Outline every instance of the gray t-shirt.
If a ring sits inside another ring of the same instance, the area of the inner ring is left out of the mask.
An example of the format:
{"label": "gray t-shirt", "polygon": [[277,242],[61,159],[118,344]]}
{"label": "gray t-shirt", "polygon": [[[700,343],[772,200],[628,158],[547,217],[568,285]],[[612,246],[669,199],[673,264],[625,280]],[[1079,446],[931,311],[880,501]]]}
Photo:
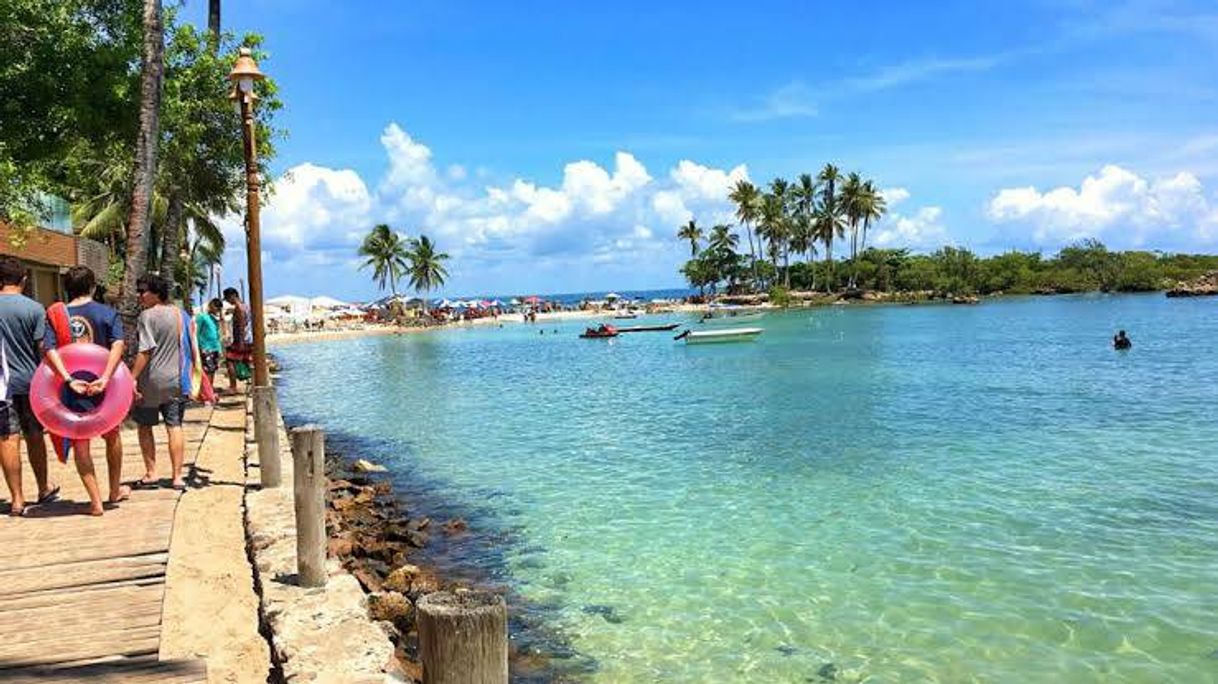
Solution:
{"label": "gray t-shirt", "polygon": [[42,305],[21,294],[0,294],[0,342],[3,346],[8,365],[9,383],[9,396],[28,395],[33,374],[41,361],[42,355],[40,345],[44,338],[47,324],[45,310]]}
{"label": "gray t-shirt", "polygon": [[181,312],[176,306],[158,305],[140,312],[137,323],[138,333],[138,352],[150,352],[149,363],[136,382],[142,396],[141,407],[154,407],[182,397],[181,380]]}

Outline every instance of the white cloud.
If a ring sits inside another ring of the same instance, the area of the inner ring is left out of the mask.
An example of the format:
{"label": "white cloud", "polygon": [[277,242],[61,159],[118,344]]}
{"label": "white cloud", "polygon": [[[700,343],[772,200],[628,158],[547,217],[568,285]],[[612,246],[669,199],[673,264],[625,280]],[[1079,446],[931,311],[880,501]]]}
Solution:
{"label": "white cloud", "polygon": [[1218,209],[1209,200],[1199,179],[1191,173],[1183,172],[1150,180],[1119,166],[1107,164],[1096,174],[1085,177],[1079,187],[1063,186],[1042,192],[1031,186],[1000,190],[987,205],[987,216],[997,223],[1010,223],[1029,228],[1032,242],[1038,245],[1056,246],[1086,238],[1098,238],[1119,247],[1138,247],[1153,244],[1165,245],[1213,241],[1218,222]]}
{"label": "white cloud", "polygon": [[[951,242],[948,232],[942,221],[943,213],[941,208],[936,206],[924,206],[911,215],[892,213],[877,228],[873,244],[880,248],[903,247],[915,249],[935,249]],[[904,198],[908,197],[907,191]]]}
{"label": "white cloud", "polygon": [[794,81],[777,89],[765,96],[757,106],[739,110],[732,113],[731,118],[737,121],[746,122],[768,121],[789,118],[803,118],[815,116],[818,112],[816,105],[812,101],[810,89],[801,81]]}
{"label": "white cloud", "polygon": [[911,196],[910,192],[906,189],[902,187],[881,189],[880,193],[890,210],[906,200]]}
{"label": "white cloud", "polygon": [[[656,179],[638,158],[623,150],[615,154],[610,168],[588,159],[566,163],[556,186],[521,177],[487,184],[490,172],[477,167],[472,175],[460,164],[438,165],[431,149],[393,122],[386,127],[380,139],[390,166],[373,190],[355,171],[302,164],[276,183],[276,193],[263,212],[265,243],[276,263],[335,263],[349,257],[372,224],[385,222],[409,236],[425,231],[453,256],[450,271],[460,273],[463,264],[477,263],[480,269],[523,258],[543,269],[583,265],[589,257],[600,263],[633,264],[657,272],[671,272],[682,248],[673,236],[678,225],[693,217],[708,224],[731,219],[727,191],[738,180],[747,178],[746,166],[720,169],[684,160]],[[229,221],[233,235],[240,235],[238,221]]]}
{"label": "white cloud", "polygon": [[[358,174],[352,170],[327,168],[308,163],[292,167],[274,185],[274,191],[263,210],[261,220],[263,243],[270,249],[294,248],[301,249],[320,247],[343,240],[346,232],[368,223],[373,202],[367,187]],[[240,217],[231,217],[223,223],[229,237],[241,237],[243,228]]]}
{"label": "white cloud", "polygon": [[1014,53],[971,57],[912,60],[883,67],[870,75],[849,79],[846,83],[851,89],[863,92],[872,92],[900,86],[934,77],[942,74],[976,72],[986,71],[1010,58]]}

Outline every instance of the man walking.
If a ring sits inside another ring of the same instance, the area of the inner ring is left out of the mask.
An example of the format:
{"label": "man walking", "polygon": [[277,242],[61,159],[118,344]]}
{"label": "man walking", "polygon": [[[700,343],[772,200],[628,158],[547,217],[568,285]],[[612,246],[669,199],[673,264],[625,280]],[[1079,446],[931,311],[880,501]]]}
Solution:
{"label": "man walking", "polygon": [[244,364],[247,369],[252,362],[252,348],[253,342],[252,323],[250,307],[240,299],[239,293],[235,288],[229,287],[223,291],[224,300],[233,307],[231,331],[232,339],[226,353],[226,363],[230,384],[229,392],[233,394],[237,393],[238,374],[237,369],[238,364]]}
{"label": "man walking", "polygon": [[58,496],[59,488],[49,485],[47,457],[42,426],[32,412],[29,395],[32,377],[43,355],[41,346],[46,332],[46,317],[44,307],[23,295],[28,269],[13,256],[0,256],[0,384],[7,384],[7,393],[0,404],[0,462],[11,497],[10,515],[21,516],[26,512],[19,450],[21,436],[25,437],[29,459],[38,487],[37,504],[51,502]]}
{"label": "man walking", "polygon": [[[186,403],[183,391],[183,354],[192,354],[198,350],[193,327],[178,307],[169,304],[169,282],[159,275],[145,275],[137,280],[137,292],[142,310],[138,319],[138,350],[132,371],[137,381],[136,402],[131,415],[138,426],[139,442],[146,470],[137,486],[146,487],[156,486],[156,453],[153,429],[163,418],[165,424],[172,471],[171,480],[173,488],[180,490],[185,488],[182,471],[185,447],[182,423]],[[183,346],[184,333],[189,335],[189,349]],[[198,358],[192,358],[191,363],[199,364]]]}
{"label": "man walking", "polygon": [[[82,342],[95,344],[107,348],[110,352],[103,374],[82,388],[73,386],[74,391],[85,396],[96,396],[104,393],[116,369],[122,361],[124,346],[122,325],[118,313],[113,308],[93,300],[96,284],[96,277],[92,270],[82,265],[69,268],[64,278],[64,285],[68,300],[66,307],[68,321],[67,340],[57,339],[55,330],[48,329],[44,346],[51,366],[69,383],[70,377],[55,349],[61,344]],[[123,456],[120,425],[104,436],[109,486],[107,503],[114,504],[126,499],[131,491],[121,481]],[[90,499],[90,513],[95,516],[103,515],[104,509],[90,449],[90,439],[72,441],[76,468]]]}

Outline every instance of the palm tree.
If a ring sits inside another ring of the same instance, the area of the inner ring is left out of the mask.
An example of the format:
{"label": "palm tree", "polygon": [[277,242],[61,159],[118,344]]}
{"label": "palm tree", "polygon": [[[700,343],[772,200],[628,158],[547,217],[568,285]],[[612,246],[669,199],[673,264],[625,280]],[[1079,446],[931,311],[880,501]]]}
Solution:
{"label": "palm tree", "polygon": [[136,140],[134,178],[127,231],[125,263],[120,305],[129,355],[133,355],[138,348],[136,319],[139,312],[135,282],[146,270],[151,222],[150,212],[157,165],[157,152],[161,95],[161,84],[164,68],[164,35],[161,0],[144,0],[143,19],[143,42],[138,136]]}
{"label": "palm tree", "polygon": [[886,201],[882,193],[878,191],[871,179],[864,183],[864,196],[866,200],[864,206],[862,243],[859,250],[866,251],[866,239],[869,226],[871,222],[880,220],[887,212]]}
{"label": "palm tree", "polygon": [[366,257],[366,261],[360,266],[361,270],[367,267],[373,267],[373,279],[382,291],[388,282],[392,294],[396,296],[396,282],[409,271],[408,261],[412,258],[407,241],[404,240],[386,224],[378,224],[366,235],[358,251],[359,256]]}
{"label": "palm tree", "polygon": [[826,280],[826,293],[831,289],[833,276],[832,244],[835,237],[844,237],[844,229],[838,204],[839,200],[837,193],[836,185],[840,177],[840,172],[837,167],[830,163],[825,165],[816,177],[822,188],[822,197],[817,219],[815,223],[817,237],[826,245],[826,257],[828,265],[828,276]]}
{"label": "palm tree", "polygon": [[417,239],[411,239],[410,244],[410,249],[407,256],[409,261],[409,282],[414,289],[422,293],[424,311],[426,311],[426,293],[443,285],[448,274],[442,263],[449,259],[449,254],[435,251],[435,245],[426,235],[422,235]]}
{"label": "palm tree", "polygon": [[792,228],[792,247],[796,252],[807,255],[812,266],[813,280],[812,289],[815,290],[815,271],[813,259],[816,241],[814,216],[816,209],[818,186],[816,181],[811,174],[803,173],[799,177],[791,192],[793,203],[794,222]]}
{"label": "palm tree", "polygon": [[853,289],[856,285],[859,228],[859,224],[862,219],[865,203],[863,181],[858,173],[851,172],[843,185],[841,193],[841,203],[843,212],[850,230],[851,240],[851,262],[852,266],[850,278],[848,282],[848,288]]}
{"label": "palm tree", "polygon": [[745,180],[739,180],[729,194],[729,199],[736,204],[736,217],[745,227],[750,249],[750,265],[752,270],[754,283],[758,278],[756,267],[757,254],[754,245],[752,226],[756,224],[760,216],[760,205],[761,193],[753,184]]}
{"label": "palm tree", "polygon": [[677,235],[680,240],[689,240],[691,249],[691,257],[696,257],[699,250],[699,242],[703,237],[702,230],[698,227],[693,219],[690,219],[687,224],[683,225],[679,230]]}

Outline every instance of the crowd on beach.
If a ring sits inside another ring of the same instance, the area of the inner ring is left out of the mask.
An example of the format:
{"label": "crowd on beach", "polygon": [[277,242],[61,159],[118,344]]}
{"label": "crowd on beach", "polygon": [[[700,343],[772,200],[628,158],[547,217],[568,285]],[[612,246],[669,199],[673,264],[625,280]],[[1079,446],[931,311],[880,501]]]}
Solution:
{"label": "crowd on beach", "polygon": [[[188,402],[214,400],[213,383],[223,358],[230,386],[222,393],[237,394],[239,381],[249,377],[253,343],[251,310],[233,287],[223,291],[224,301],[212,299],[203,311],[192,312],[189,297],[181,308],[172,301],[170,281],[156,273],[140,276],[136,287],[140,312],[136,321],[136,349],[127,367],[134,382],[128,419],[135,424],[144,465],[143,477],[128,483],[123,483],[121,423],[100,437],[105,446],[109,490],[103,500],[92,459],[91,439],[68,439],[50,434],[36,414],[31,398],[31,385],[38,367],[45,362],[64,387],[62,405],[91,398],[100,401],[107,391],[123,391],[111,386],[127,352],[122,316],[106,299],[94,273],[85,266],[70,267],[64,277],[65,298],[47,308],[25,295],[28,277],[27,267],[14,257],[0,256],[0,460],[11,501],[10,516],[22,517],[33,507],[56,501],[61,489],[49,481],[47,439],[61,461],[73,460],[89,499],[89,513],[96,516],[128,498],[133,488],[159,488],[154,427],[164,424],[171,471],[169,486],[179,491],[185,488],[183,469],[185,442],[182,424]],[[84,342],[109,350],[103,373],[99,375],[76,373],[64,362],[59,350]],[[20,443],[23,438],[37,485],[37,499],[28,503],[23,491]],[[184,378],[184,370],[200,379],[197,386]],[[224,321],[224,302],[231,307],[229,321]]]}

